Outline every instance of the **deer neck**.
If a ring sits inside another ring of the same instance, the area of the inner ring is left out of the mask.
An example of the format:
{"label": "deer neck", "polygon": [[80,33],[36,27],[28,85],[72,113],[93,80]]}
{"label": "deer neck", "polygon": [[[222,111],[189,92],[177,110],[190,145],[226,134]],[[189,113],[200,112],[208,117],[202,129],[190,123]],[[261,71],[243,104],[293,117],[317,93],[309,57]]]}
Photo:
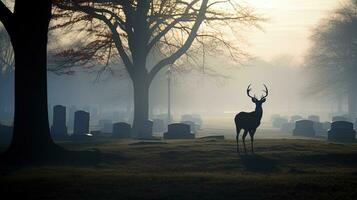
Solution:
{"label": "deer neck", "polygon": [[256,106],[255,113],[257,117],[258,120],[260,121],[262,117],[263,113],[263,110],[261,106]]}

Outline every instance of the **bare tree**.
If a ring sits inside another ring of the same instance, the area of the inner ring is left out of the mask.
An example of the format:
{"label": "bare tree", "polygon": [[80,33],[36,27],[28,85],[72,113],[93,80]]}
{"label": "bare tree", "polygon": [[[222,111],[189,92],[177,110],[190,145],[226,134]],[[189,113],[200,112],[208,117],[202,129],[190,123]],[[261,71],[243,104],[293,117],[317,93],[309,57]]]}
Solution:
{"label": "bare tree", "polygon": [[56,152],[61,149],[53,143],[50,135],[48,118],[47,97],[47,38],[49,23],[51,18],[52,0],[44,0],[37,2],[26,0],[15,0],[14,9],[10,9],[0,0],[0,19],[10,37],[14,52],[16,69],[15,72],[15,108],[13,128],[13,136],[11,144],[6,153],[11,159],[31,159],[41,157],[50,153]]}
{"label": "bare tree", "polygon": [[2,28],[0,28],[0,67],[3,73],[8,71],[12,71],[14,66],[14,56],[13,51],[10,40],[8,37],[7,32]]}
{"label": "bare tree", "polygon": [[357,62],[357,1],[354,0],[349,3],[336,10],[334,14],[325,19],[314,31],[314,33],[311,38],[313,42],[313,45],[308,54],[306,60],[307,72],[313,75],[313,80],[309,92],[311,94],[318,94],[322,92],[336,94],[339,96],[344,95],[348,97],[349,114],[351,118],[355,118],[357,113],[357,92],[356,88]]}
{"label": "bare tree", "polygon": [[[159,71],[169,65],[178,65],[186,60],[196,61],[195,52],[202,50],[202,47],[205,43],[209,53],[213,55],[222,52],[227,52],[234,58],[238,59],[244,52],[228,41],[227,32],[233,29],[233,24],[239,24],[248,26],[255,25],[259,19],[251,9],[242,6],[231,0],[189,0],[130,0],[126,1],[116,0],[93,0],[89,1],[79,0],[69,0],[56,3],[57,8],[54,15],[56,20],[53,29],[65,28],[75,30],[89,41],[81,48],[69,49],[59,54],[70,59],[69,66],[78,65],[88,65],[94,59],[106,66],[111,62],[119,60],[116,65],[124,65],[133,83],[134,93],[134,120],[133,124],[134,132],[148,118],[149,98],[149,88],[152,81]],[[151,65],[147,64],[150,58],[157,61]]]}

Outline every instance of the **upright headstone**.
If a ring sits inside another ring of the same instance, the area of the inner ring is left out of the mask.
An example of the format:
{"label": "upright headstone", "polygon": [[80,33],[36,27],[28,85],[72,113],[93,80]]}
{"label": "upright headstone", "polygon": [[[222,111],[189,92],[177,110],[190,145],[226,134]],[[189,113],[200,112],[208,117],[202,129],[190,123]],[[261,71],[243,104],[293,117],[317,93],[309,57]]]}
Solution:
{"label": "upright headstone", "polygon": [[143,122],[141,127],[138,128],[138,137],[142,139],[150,139],[152,138],[153,128],[153,122],[149,120],[147,120]]}
{"label": "upright headstone", "polygon": [[165,128],[164,124],[164,120],[160,119],[154,119],[153,122],[153,131],[156,132],[163,132]]}
{"label": "upright headstone", "polygon": [[190,126],[187,124],[179,123],[176,123],[168,125],[168,132],[165,132],[164,135],[164,139],[194,139],[195,135],[193,134],[191,134]]}
{"label": "upright headstone", "polygon": [[308,118],[308,120],[315,122],[319,122],[320,120],[319,116],[315,115],[309,115]]}
{"label": "upright headstone", "polygon": [[332,122],[341,121],[347,121],[347,118],[342,116],[335,116],[333,117],[332,118]]}
{"label": "upright headstone", "polygon": [[128,124],[123,122],[119,122],[114,124],[113,125],[112,137],[117,138],[130,138],[131,136],[131,128],[130,124]]}
{"label": "upright headstone", "polygon": [[331,124],[331,128],[328,132],[328,139],[329,141],[342,142],[355,142],[356,134],[355,130],[353,130],[353,125],[351,122],[343,121],[336,121]]}
{"label": "upright headstone", "polygon": [[293,135],[296,136],[300,136],[313,137],[315,136],[314,123],[313,121],[307,120],[300,120],[295,122],[295,129],[293,131]]}
{"label": "upright headstone", "polygon": [[76,137],[80,137],[84,136],[89,133],[89,125],[90,115],[88,112],[82,111],[76,111],[74,117],[74,129],[73,136]]}
{"label": "upright headstone", "polygon": [[53,109],[53,122],[51,128],[51,132],[54,138],[58,140],[65,139],[69,136],[68,135],[66,123],[66,107],[61,105],[55,105]]}

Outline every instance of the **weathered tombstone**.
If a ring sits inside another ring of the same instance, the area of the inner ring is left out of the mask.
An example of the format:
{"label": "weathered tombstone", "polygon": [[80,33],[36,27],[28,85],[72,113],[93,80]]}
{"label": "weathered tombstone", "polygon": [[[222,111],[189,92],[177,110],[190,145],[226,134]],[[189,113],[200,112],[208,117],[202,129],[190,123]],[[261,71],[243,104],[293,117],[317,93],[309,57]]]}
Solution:
{"label": "weathered tombstone", "polygon": [[196,131],[196,126],[195,122],[191,121],[183,121],[180,123],[186,124],[190,126],[191,133],[195,133]]}
{"label": "weathered tombstone", "polygon": [[328,139],[329,141],[342,142],[355,142],[356,133],[354,129],[353,131],[353,125],[351,122],[343,121],[336,121],[331,124],[331,128],[328,132]]}
{"label": "weathered tombstone", "polygon": [[290,123],[294,123],[299,120],[302,120],[304,118],[302,116],[298,115],[293,115],[292,117],[291,115],[290,122]]}
{"label": "weathered tombstone", "polygon": [[295,126],[295,123],[286,123],[281,126],[281,131],[285,133],[292,133],[293,130]]}
{"label": "weathered tombstone", "polygon": [[277,117],[275,118],[274,118],[272,123],[275,128],[281,128],[283,124],[288,123],[288,119],[284,117]]}
{"label": "weathered tombstone", "polygon": [[74,131],[72,136],[75,138],[85,137],[89,132],[89,125],[90,115],[88,112],[82,111],[76,111],[74,117]]}
{"label": "weathered tombstone", "polygon": [[5,145],[7,145],[11,143],[12,135],[12,127],[10,126],[8,126],[0,124],[0,144]]}
{"label": "weathered tombstone", "polygon": [[308,118],[308,120],[315,122],[319,122],[320,120],[319,116],[315,115],[309,115]]}
{"label": "weathered tombstone", "polygon": [[332,122],[341,121],[347,121],[347,118],[342,116],[335,116],[332,118]]}
{"label": "weathered tombstone", "polygon": [[113,123],[112,137],[117,138],[130,138],[131,136],[131,125],[127,123],[123,122],[119,122],[114,124]]}
{"label": "weathered tombstone", "polygon": [[326,136],[327,134],[327,130],[329,129],[324,129],[323,123],[319,122],[314,122],[314,126],[315,134],[319,136]]}
{"label": "weathered tombstone", "polygon": [[195,135],[193,134],[191,134],[190,126],[186,124],[180,123],[176,123],[168,125],[168,132],[165,132],[164,135],[164,139],[194,139]]}
{"label": "weathered tombstone", "polygon": [[160,119],[154,119],[153,122],[153,131],[156,132],[163,132],[165,128],[164,124],[164,120]]}
{"label": "weathered tombstone", "polygon": [[101,119],[103,120],[99,120],[98,124],[100,128],[102,133],[107,133],[107,134],[112,132],[113,126],[113,124],[111,120],[105,119]]}
{"label": "weathered tombstone", "polygon": [[293,131],[293,135],[296,136],[300,136],[313,137],[315,136],[314,123],[313,121],[307,120],[300,120],[295,122],[295,129]]}
{"label": "weathered tombstone", "polygon": [[54,139],[59,140],[67,139],[68,137],[68,135],[66,123],[66,107],[61,105],[55,105],[53,109],[53,122],[51,128],[51,132],[53,136]]}
{"label": "weathered tombstone", "polygon": [[143,122],[141,127],[139,127],[138,132],[138,138],[141,139],[151,139],[152,137],[153,130],[152,132],[153,126],[153,122],[149,120],[147,120]]}

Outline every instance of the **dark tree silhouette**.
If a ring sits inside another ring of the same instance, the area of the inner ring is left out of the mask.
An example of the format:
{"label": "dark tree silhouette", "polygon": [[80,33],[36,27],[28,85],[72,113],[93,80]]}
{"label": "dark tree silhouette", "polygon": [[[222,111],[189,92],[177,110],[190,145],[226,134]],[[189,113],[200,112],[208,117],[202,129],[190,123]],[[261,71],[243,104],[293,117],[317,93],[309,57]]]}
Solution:
{"label": "dark tree silhouette", "polygon": [[31,160],[61,149],[52,141],[50,134],[48,118],[47,97],[47,72],[46,68],[47,62],[47,37],[49,24],[51,17],[52,4],[51,0],[41,0],[41,2],[36,3],[32,1],[24,0],[16,0],[13,12],[2,2],[0,2],[0,20],[9,34],[14,51],[15,59],[15,108],[13,130],[13,138],[10,146],[5,155],[12,155],[19,159]]}
{"label": "dark tree silhouette", "polygon": [[357,92],[356,88],[357,62],[357,1],[353,0],[335,11],[334,14],[323,20],[321,24],[315,29],[311,38],[313,42],[313,44],[307,56],[305,65],[309,74],[312,74],[312,86],[306,91],[310,94],[318,94],[325,91],[328,94],[335,94],[339,96],[347,96],[349,113],[350,118],[353,119],[357,116]]}
{"label": "dark tree silhouette", "polygon": [[[197,0],[187,1],[176,0],[172,1],[160,0],[142,0],[117,1],[95,0],[88,1],[82,0],[67,0],[56,4],[57,8],[54,17],[60,19],[54,24],[54,28],[66,28],[84,31],[88,40],[93,39],[81,49],[71,49],[64,51],[61,55],[69,57],[72,62],[80,65],[87,64],[91,58],[105,63],[117,54],[124,65],[133,83],[134,93],[134,119],[133,126],[134,132],[149,116],[149,88],[153,80],[160,70],[169,65],[176,63],[183,57],[190,59],[192,55],[189,50],[192,50],[195,43],[199,45],[203,43],[202,39],[206,37],[206,43],[212,45],[210,50],[213,54],[215,49],[223,48],[232,55],[241,55],[241,51],[233,45],[224,37],[229,29],[222,30],[218,27],[229,27],[235,22],[246,25],[255,25],[258,19],[251,10],[229,0],[219,1]],[[155,64],[148,66],[148,60],[156,51],[160,55]],[[206,28],[204,32],[199,30],[203,23]]]}

